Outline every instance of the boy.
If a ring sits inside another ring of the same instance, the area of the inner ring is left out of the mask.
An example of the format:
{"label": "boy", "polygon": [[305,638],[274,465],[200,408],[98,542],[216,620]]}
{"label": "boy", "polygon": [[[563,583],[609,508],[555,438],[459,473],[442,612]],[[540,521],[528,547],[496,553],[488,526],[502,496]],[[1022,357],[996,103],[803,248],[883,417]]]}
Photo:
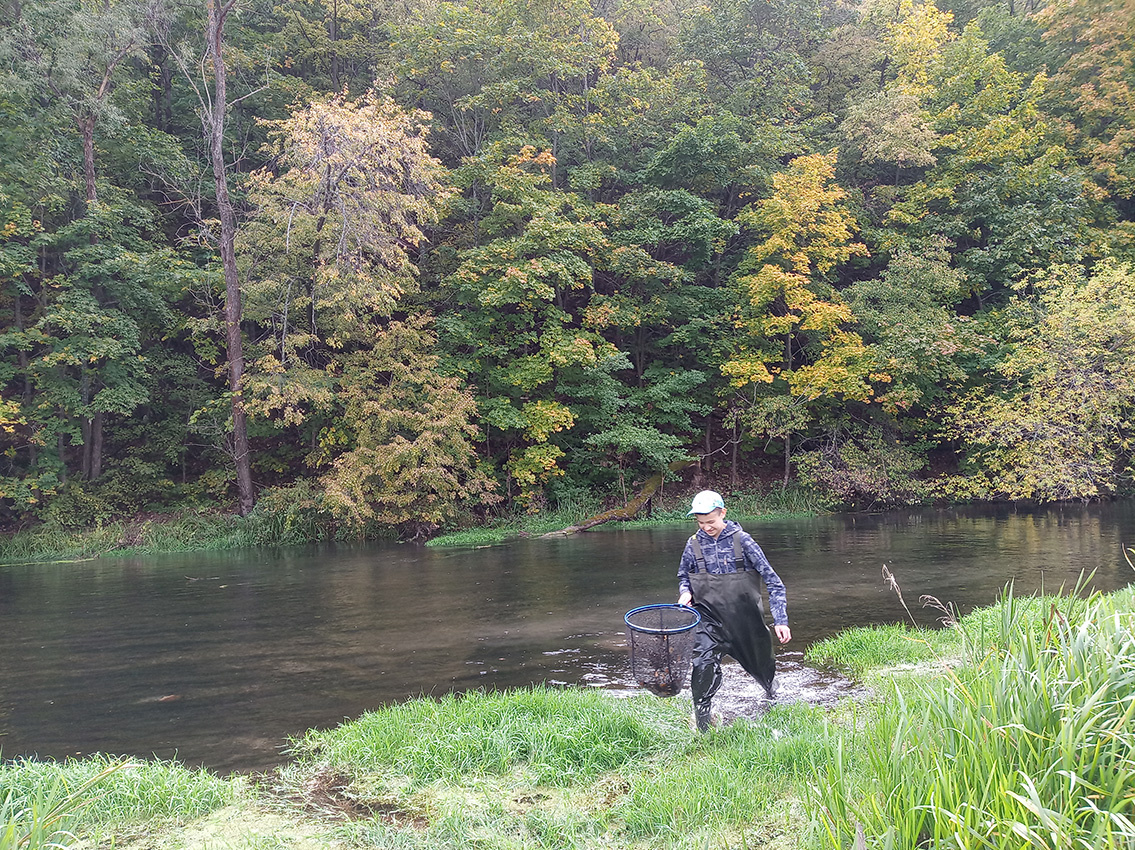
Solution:
{"label": "boy", "polygon": [[696,494],[687,515],[696,517],[699,529],[687,542],[679,567],[679,604],[695,606],[702,618],[695,634],[691,683],[695,721],[698,731],[705,731],[711,723],[711,702],[722,681],[720,661],[722,655],[729,654],[762,685],[768,697],[772,698],[775,661],[770,633],[765,622],[761,598],[761,578],[767,584],[776,635],[781,644],[791,641],[784,585],[755,541],[736,522],[726,519],[726,509],[720,493],[708,490]]}

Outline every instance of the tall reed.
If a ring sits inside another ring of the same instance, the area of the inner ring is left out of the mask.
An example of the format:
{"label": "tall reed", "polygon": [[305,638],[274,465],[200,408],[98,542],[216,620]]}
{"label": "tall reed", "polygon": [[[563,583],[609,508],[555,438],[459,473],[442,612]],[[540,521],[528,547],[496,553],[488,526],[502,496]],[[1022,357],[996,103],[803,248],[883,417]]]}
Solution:
{"label": "tall reed", "polygon": [[850,847],[860,827],[870,848],[1135,848],[1135,639],[1133,615],[1096,596],[1022,603],[1007,590],[996,610],[1000,617],[967,624],[968,663],[946,671],[945,678],[897,687],[872,721],[853,734],[834,730],[833,760],[818,769],[813,794],[831,847]]}

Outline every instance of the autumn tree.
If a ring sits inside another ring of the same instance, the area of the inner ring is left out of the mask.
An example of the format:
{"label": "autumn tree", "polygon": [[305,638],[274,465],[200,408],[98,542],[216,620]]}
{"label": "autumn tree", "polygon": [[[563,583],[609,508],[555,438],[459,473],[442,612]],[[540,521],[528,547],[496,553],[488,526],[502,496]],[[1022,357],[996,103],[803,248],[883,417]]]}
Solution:
{"label": "autumn tree", "polygon": [[427,151],[424,113],[404,110],[389,99],[368,93],[355,101],[339,94],[296,109],[288,119],[272,123],[274,170],[262,169],[251,176],[249,193],[257,211],[240,240],[249,279],[249,319],[262,324],[266,331],[253,378],[259,413],[288,415],[295,402],[286,400],[280,387],[301,395],[309,382],[302,378],[303,369],[323,370],[334,352],[358,341],[372,316],[388,316],[404,291],[415,286],[416,272],[412,257],[449,192],[442,184],[443,168]]}
{"label": "autumn tree", "polygon": [[831,284],[831,272],[853,256],[866,254],[865,246],[853,240],[856,224],[844,204],[845,193],[834,181],[834,156],[814,155],[795,159],[786,171],[773,177],[774,194],[744,211],[740,219],[760,240],[749,248],[734,280],[739,302],[737,348],[721,369],[737,390],[745,426],[755,434],[784,440],[785,483],[790,476],[791,436],[802,429],[809,417],[808,405],[822,399],[868,399],[872,394],[872,359],[859,335],[852,328],[851,309]]}
{"label": "autumn tree", "polygon": [[379,522],[418,537],[454,517],[463,504],[491,500],[491,482],[478,469],[474,451],[476,402],[456,377],[441,374],[426,315],[395,322],[390,318],[405,293],[418,285],[414,256],[449,195],[443,167],[427,151],[424,113],[403,109],[389,99],[369,92],[356,100],[340,95],[313,101],[272,126],[274,170],[263,169],[252,176],[250,197],[258,210],[240,237],[250,285],[246,318],[262,329],[256,359],[247,378],[251,410],[287,433],[310,435],[308,463],[320,473],[328,508],[356,529]]}
{"label": "autumn tree", "polygon": [[1048,102],[1057,114],[1072,119],[1062,127],[1068,138],[1068,144],[1084,158],[1098,181],[1118,198],[1129,199],[1135,197],[1135,2],[1131,0],[1057,0],[1049,4],[1038,14],[1047,44],[1058,57]]}
{"label": "autumn tree", "polygon": [[[321,479],[328,509],[358,531],[377,525],[396,528],[406,537],[424,537],[469,511],[499,502],[493,479],[480,467],[475,447],[480,433],[474,422],[477,402],[455,377],[441,374],[433,335],[424,316],[376,328],[373,345],[339,356],[338,399],[343,408],[334,436],[326,434],[319,453],[333,460]],[[346,450],[334,451],[337,443]]]}

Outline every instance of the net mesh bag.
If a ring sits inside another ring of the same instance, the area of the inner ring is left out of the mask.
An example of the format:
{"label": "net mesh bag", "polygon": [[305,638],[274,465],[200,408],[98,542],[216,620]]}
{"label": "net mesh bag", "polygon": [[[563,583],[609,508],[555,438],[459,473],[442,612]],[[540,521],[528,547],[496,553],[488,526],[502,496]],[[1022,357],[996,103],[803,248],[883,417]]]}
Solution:
{"label": "net mesh bag", "polygon": [[694,630],[700,621],[700,615],[692,608],[675,605],[651,605],[634,609],[625,615],[626,629],[632,676],[639,685],[659,696],[676,696],[684,687],[690,664],[694,638]]}

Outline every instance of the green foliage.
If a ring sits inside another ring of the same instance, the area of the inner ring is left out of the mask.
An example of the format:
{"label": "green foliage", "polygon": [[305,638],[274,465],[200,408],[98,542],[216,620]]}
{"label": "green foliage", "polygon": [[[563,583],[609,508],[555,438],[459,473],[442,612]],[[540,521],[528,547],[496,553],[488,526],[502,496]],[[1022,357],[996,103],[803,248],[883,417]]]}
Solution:
{"label": "green foliage", "polygon": [[223,806],[232,799],[232,786],[205,770],[192,770],[171,761],[128,762],[101,757],[57,762],[21,759],[0,764],[0,846],[4,850],[36,850],[77,844],[79,839],[89,839],[105,828],[125,829],[143,826],[150,828],[173,821],[186,822]]}
{"label": "green foliage", "polygon": [[757,121],[780,121],[807,102],[805,87],[808,76],[803,64],[809,40],[818,36],[820,29],[819,5],[810,1],[789,3],[784,0],[755,4],[734,0],[712,0],[706,4],[694,7],[684,19],[679,38],[682,54],[704,63],[711,81],[710,96],[738,116],[754,116]]}
{"label": "green foliage", "polygon": [[877,398],[885,410],[892,413],[930,407],[938,397],[965,380],[970,372],[964,367],[980,353],[980,337],[970,317],[957,314],[952,308],[960,300],[966,287],[964,274],[951,267],[947,244],[938,240],[922,246],[919,251],[901,250],[895,253],[879,278],[852,284],[845,293],[865,340],[870,344],[877,359],[877,370],[889,377]]}
{"label": "green foliage", "polygon": [[[267,492],[312,492],[298,518],[270,506],[267,539],[311,533],[416,533],[489,518],[493,491],[536,513],[568,492],[624,493],[675,458],[727,451],[743,477],[782,459],[786,491],[831,504],[899,503],[927,498],[921,458],[933,458],[935,498],[1108,498],[1130,490],[1126,380],[1072,306],[1058,306],[1044,281],[1096,278],[1135,256],[1132,22],[1130,0],[1055,0],[1044,5],[953,0],[854,5],[792,0],[682,2],[445,0],[379,6],[289,0],[241,9],[225,28],[230,107],[223,147],[236,214],[245,406],[256,486]],[[133,0],[90,6],[68,0],[29,0],[7,6],[0,29],[0,524],[109,522],[132,513],[207,505],[222,511],[233,497],[234,442],[224,329],[216,208],[193,57],[202,56],[203,6],[164,8]],[[425,378],[385,352],[387,329],[416,328],[428,316],[437,342],[407,343],[431,364]],[[1065,294],[1096,301],[1122,352],[1122,300],[1084,285]],[[1071,364],[1063,374],[1026,335],[1032,328]],[[1086,389],[1085,415],[1074,415],[1077,380]],[[380,398],[388,414],[362,415]]]}
{"label": "green foliage", "polygon": [[876,426],[851,431],[835,430],[820,448],[808,450],[797,455],[796,462],[800,481],[831,501],[834,506],[859,509],[868,509],[891,505],[918,504],[929,494],[930,488],[919,476],[925,466],[925,459],[918,446],[901,444],[895,436]]}
{"label": "green foliage", "polygon": [[944,481],[944,486],[977,496],[1035,500],[1086,499],[1128,491],[1131,479],[1129,418],[1135,402],[1135,375],[1132,371],[1135,335],[1135,273],[1129,265],[1105,263],[1088,275],[1076,268],[1057,269],[1016,298],[1001,314],[1001,340],[1006,350],[995,366],[996,384],[970,392],[951,408],[954,434],[964,447],[967,465],[963,479]]}
{"label": "green foliage", "polygon": [[312,481],[302,480],[290,486],[270,488],[262,492],[255,508],[240,524],[240,534],[252,545],[280,546],[297,545],[313,541],[335,539],[343,532],[356,537],[366,536],[366,527],[341,529],[332,506],[322,491]]}
{"label": "green foliage", "polygon": [[[1042,74],[1031,77],[1010,70],[1002,56],[991,52],[978,26],[972,23],[958,36],[931,35],[926,64],[915,65],[917,82],[898,78],[899,89],[917,94],[931,116],[937,161],[921,181],[895,195],[898,201],[886,214],[887,222],[907,231],[916,238],[945,237],[954,243],[959,265],[977,291],[988,289],[998,291],[1052,263],[1077,262],[1086,255],[1091,195],[1065,149],[1054,141],[1053,130],[1038,107],[1047,87]],[[917,15],[902,25],[913,24]]]}

